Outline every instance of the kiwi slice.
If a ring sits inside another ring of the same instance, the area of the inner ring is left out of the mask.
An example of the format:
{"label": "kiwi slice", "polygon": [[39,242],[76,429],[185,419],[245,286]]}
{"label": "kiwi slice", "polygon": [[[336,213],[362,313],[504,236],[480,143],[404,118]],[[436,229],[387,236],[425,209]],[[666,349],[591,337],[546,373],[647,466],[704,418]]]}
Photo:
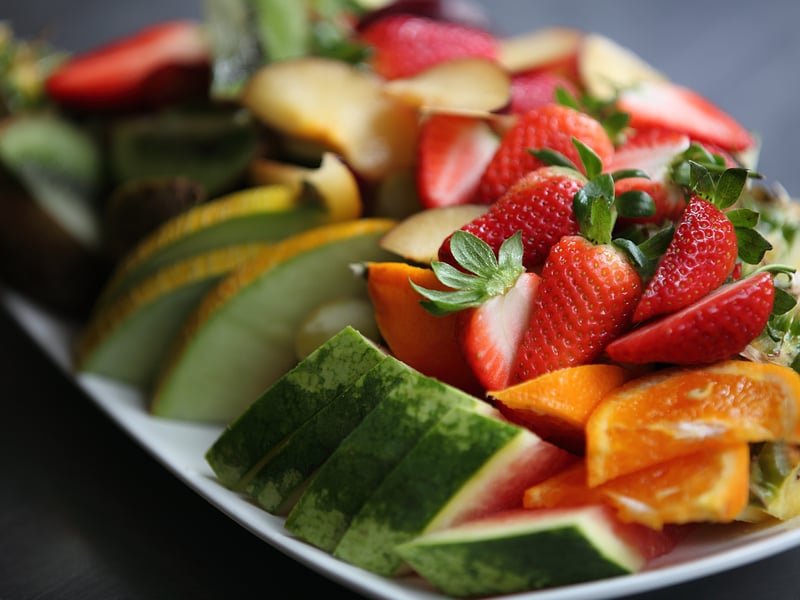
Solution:
{"label": "kiwi slice", "polygon": [[164,177],[184,177],[197,182],[204,187],[206,194],[211,197],[230,191],[240,184],[257,149],[259,137],[257,128],[246,111],[228,106],[198,109],[184,109],[155,113],[122,119],[111,125],[109,136],[111,172],[117,182]]}

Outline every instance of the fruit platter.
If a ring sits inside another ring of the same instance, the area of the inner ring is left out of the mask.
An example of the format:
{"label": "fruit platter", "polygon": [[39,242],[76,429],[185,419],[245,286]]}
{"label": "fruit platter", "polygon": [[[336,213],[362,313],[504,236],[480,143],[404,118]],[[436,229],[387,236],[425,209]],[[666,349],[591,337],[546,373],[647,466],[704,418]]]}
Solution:
{"label": "fruit platter", "polygon": [[42,40],[21,39],[3,23],[0,143],[0,277],[4,306],[88,397],[182,482],[270,545],[360,593],[376,598],[608,598],[650,590],[749,563],[800,544],[800,275],[800,211],[789,192],[760,172],[761,139],[746,123],[601,32],[544,23],[512,37],[496,33],[478,11],[447,11],[437,2],[263,2],[209,0],[203,18],[162,21],[87,51],[68,54]]}

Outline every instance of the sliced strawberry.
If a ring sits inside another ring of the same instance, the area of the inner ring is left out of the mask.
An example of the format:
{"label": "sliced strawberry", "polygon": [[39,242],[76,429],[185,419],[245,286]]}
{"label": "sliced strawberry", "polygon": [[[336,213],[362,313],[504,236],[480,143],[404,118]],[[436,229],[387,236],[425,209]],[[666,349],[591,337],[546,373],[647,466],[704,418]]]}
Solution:
{"label": "sliced strawberry", "polygon": [[642,285],[640,276],[623,255],[610,244],[594,244],[582,236],[564,236],[552,249],[542,270],[542,280],[535,298],[531,320],[521,342],[511,382],[518,383],[557,369],[586,364],[597,359],[607,344],[629,328],[634,307],[641,293]]}
{"label": "sliced strawberry", "polygon": [[498,137],[485,121],[471,116],[443,114],[432,114],[421,124],[418,146],[417,187],[422,207],[429,208],[469,203],[473,200],[480,176],[493,155],[499,143]]}
{"label": "sliced strawberry", "polygon": [[516,181],[529,172],[545,165],[543,161],[532,154],[529,150],[548,149],[561,153],[582,169],[580,156],[572,141],[575,137],[595,152],[604,164],[612,156],[614,149],[611,140],[600,122],[588,115],[572,108],[556,104],[549,104],[519,115],[518,119],[503,136],[498,148],[481,177],[477,195],[477,202],[490,204],[498,200]]}
{"label": "sliced strawberry", "polygon": [[[586,184],[586,179],[577,171],[561,167],[550,166],[539,168],[528,173],[508,189],[499,200],[490,206],[487,212],[460,228],[484,240],[496,253],[503,241],[520,230],[524,248],[523,265],[532,270],[543,263],[551,248],[562,236],[577,233],[578,227],[573,210],[573,196]],[[439,248],[439,259],[450,264],[456,264],[450,249],[450,236]]]}
{"label": "sliced strawberry", "polygon": [[512,75],[511,84],[511,98],[508,111],[514,114],[521,114],[542,106],[556,102],[556,91],[561,88],[577,97],[579,93],[576,85],[565,75],[545,69],[537,69],[518,73]]}
{"label": "sliced strawberry", "polygon": [[373,54],[370,61],[374,71],[386,79],[410,77],[432,66],[450,59],[464,57],[477,57],[495,60],[498,55],[498,44],[494,36],[479,28],[408,14],[392,14],[371,22],[360,32],[360,40],[372,48]]}
{"label": "sliced strawberry", "polygon": [[130,36],[72,58],[56,69],[46,82],[47,93],[57,102],[72,109],[88,111],[126,110],[159,106],[179,101],[207,91],[210,74],[210,58],[209,49],[200,24],[190,21],[170,21],[146,28]]}
{"label": "sliced strawberry", "polygon": [[675,157],[688,149],[690,144],[690,139],[685,133],[655,128],[650,128],[635,131],[617,148],[605,165],[605,171],[612,173],[619,170],[638,169],[644,172],[652,179],[662,180],[667,173],[669,165]]}
{"label": "sliced strawberry", "polygon": [[522,274],[514,285],[503,294],[495,296],[478,307],[465,310],[460,313],[456,326],[457,336],[466,360],[478,380],[485,389],[502,389],[508,385],[520,342],[525,331],[541,278],[531,271]]}
{"label": "sliced strawberry", "polygon": [[680,311],[661,318],[632,331],[615,340],[606,347],[606,353],[611,359],[623,363],[665,363],[682,365],[707,364],[736,356],[765,328],[772,310],[775,291],[771,273],[761,272],[722,287]]}
{"label": "sliced strawberry", "polygon": [[694,91],[667,81],[648,81],[622,91],[617,99],[617,109],[630,114],[630,125],[634,128],[661,128],[686,133],[690,138],[703,142],[715,144],[728,151],[740,151],[751,147],[754,143],[753,137],[739,122],[714,104]]}
{"label": "sliced strawberry", "polygon": [[634,313],[634,322],[644,321],[654,316],[674,312],[694,302],[723,284],[731,274],[738,254],[738,245],[734,226],[721,210],[708,201],[695,197],[690,201],[683,213],[670,243],[647,286]]}

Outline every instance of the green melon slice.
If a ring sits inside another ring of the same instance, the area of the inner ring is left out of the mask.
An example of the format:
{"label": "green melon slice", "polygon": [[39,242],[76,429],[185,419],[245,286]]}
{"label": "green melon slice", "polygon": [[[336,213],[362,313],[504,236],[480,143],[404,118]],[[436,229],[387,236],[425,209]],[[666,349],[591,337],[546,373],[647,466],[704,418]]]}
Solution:
{"label": "green melon slice", "polygon": [[384,352],[353,328],[346,326],[279,379],[251,404],[249,408],[227,427],[206,453],[206,460],[224,486],[242,491],[260,465],[278,444],[340,394],[365,372],[386,358]]}
{"label": "green melon slice", "polygon": [[159,270],[183,259],[226,246],[260,242],[274,242],[324,223],[328,220],[327,212],[320,204],[305,201],[297,186],[285,185],[269,185],[241,190],[189,209],[167,221],[138,243],[116,266],[96,305],[101,306],[119,297],[144,279]]}
{"label": "green melon slice", "polygon": [[266,248],[266,244],[247,244],[216,250],[178,262],[155,273],[115,301],[104,306],[92,315],[86,327],[81,333],[76,348],[75,368],[79,371],[106,376],[145,390],[150,388],[155,376],[182,324],[208,291],[228,273]]}
{"label": "green melon slice", "polygon": [[156,384],[150,408],[152,415],[203,422],[230,423],[270,386],[297,363],[294,351],[295,336],[302,322],[316,307],[334,298],[349,297],[366,297],[366,282],[351,271],[351,264],[365,261],[386,260],[389,254],[378,247],[378,240],[395,222],[379,219],[359,219],[319,227],[286,239],[247,264],[247,268],[235,271],[210,292],[184,327]]}
{"label": "green melon slice", "polygon": [[564,467],[569,459],[567,453],[541,439],[530,431],[494,417],[455,407],[437,423],[387,476],[354,518],[333,552],[334,556],[370,571],[387,576],[400,575],[408,569],[396,550],[396,546],[422,534],[446,528],[480,515],[520,505],[524,490]]}
{"label": "green melon slice", "polygon": [[382,400],[343,441],[318,471],[289,514],[286,521],[287,530],[307,542],[329,552],[333,550],[357,513],[386,476],[406,455],[428,430],[452,408],[458,406],[493,415],[497,414],[489,404],[417,371],[409,370],[400,373],[402,377],[385,394]]}
{"label": "green melon slice", "polygon": [[636,524],[624,524],[617,520],[608,509],[596,505],[577,508],[529,511],[511,510],[445,530],[414,538],[396,547],[396,551],[419,574],[444,594],[455,597],[500,595],[596,580],[638,572],[653,556],[653,547],[663,553],[675,545],[668,533],[651,530]]}
{"label": "green melon slice", "polygon": [[334,451],[342,441],[385,396],[395,386],[409,375],[410,368],[392,357],[387,357],[363,375],[357,381],[319,411],[279,445],[248,485],[247,492],[254,497],[262,508],[274,514],[286,514],[293,505],[307,481]]}

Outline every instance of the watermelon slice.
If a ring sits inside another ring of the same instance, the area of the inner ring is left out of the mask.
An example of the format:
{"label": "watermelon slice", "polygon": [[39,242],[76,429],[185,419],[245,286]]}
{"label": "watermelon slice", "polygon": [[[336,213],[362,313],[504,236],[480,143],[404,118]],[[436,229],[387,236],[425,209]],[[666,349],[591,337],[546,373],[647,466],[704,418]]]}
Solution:
{"label": "watermelon slice", "polygon": [[454,407],[436,424],[386,477],[354,518],[332,554],[338,558],[381,575],[396,576],[408,570],[394,547],[424,533],[447,528],[464,521],[502,510],[520,506],[524,489],[556,472],[573,460],[572,455],[541,439],[530,431],[494,417]]}
{"label": "watermelon slice", "polygon": [[638,572],[652,559],[673,549],[680,538],[670,529],[659,531],[637,524],[623,523],[616,518],[612,509],[598,505],[564,509],[528,510],[523,509],[504,511],[445,530],[423,535],[398,545],[395,550],[416,572],[446,595],[457,597],[505,594],[590,581]]}

